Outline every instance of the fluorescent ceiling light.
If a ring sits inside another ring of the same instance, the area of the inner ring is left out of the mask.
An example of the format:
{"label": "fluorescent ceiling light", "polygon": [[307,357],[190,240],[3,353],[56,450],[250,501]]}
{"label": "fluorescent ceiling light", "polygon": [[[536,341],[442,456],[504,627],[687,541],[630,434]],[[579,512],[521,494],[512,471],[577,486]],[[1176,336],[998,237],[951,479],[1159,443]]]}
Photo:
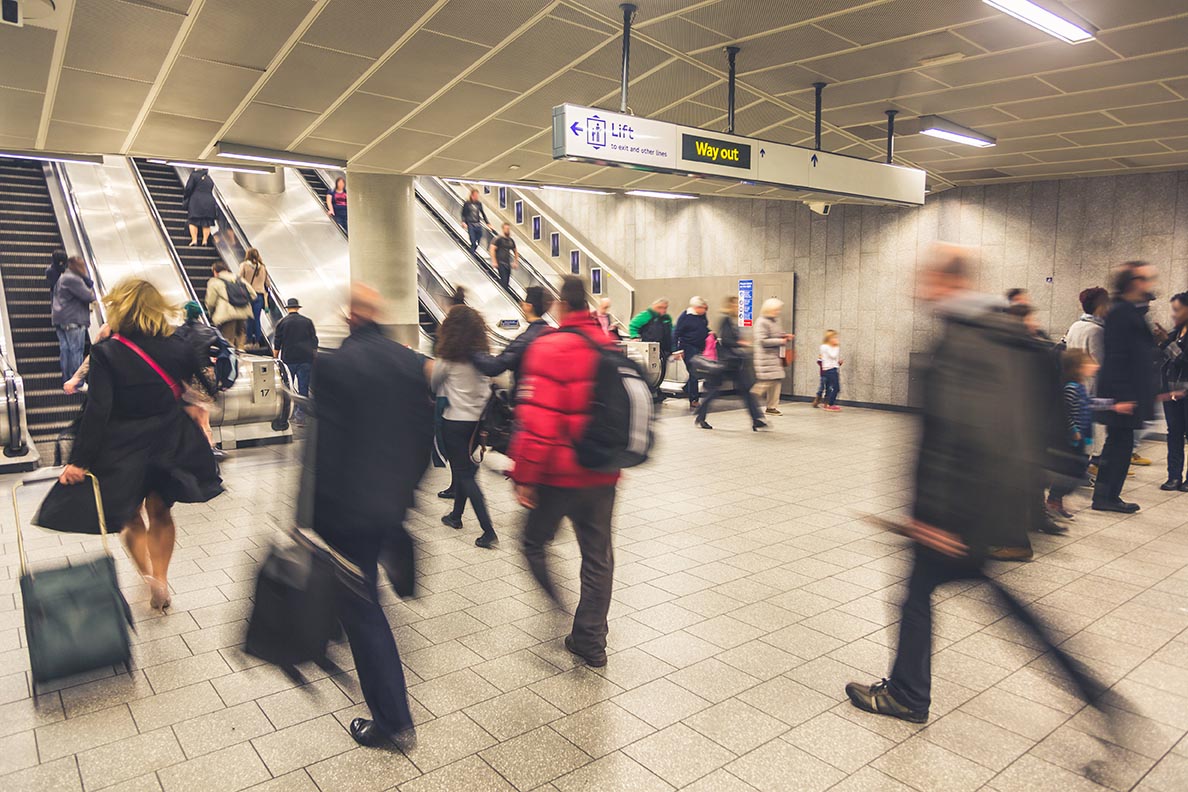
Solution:
{"label": "fluorescent ceiling light", "polygon": [[306,155],[298,153],[266,149],[219,141],[217,145],[217,156],[298,167],[334,169],[346,169],[347,162],[343,160]]}
{"label": "fluorescent ceiling light", "polygon": [[950,121],[939,116],[930,115],[920,117],[918,121],[920,125],[919,133],[954,142],[981,148],[990,147],[996,145],[996,139],[988,135]]}
{"label": "fluorescent ceiling light", "polygon": [[476,180],[452,179],[444,179],[449,183],[455,184],[460,186],[473,185],[485,186],[498,188],[504,187],[521,191],[537,191],[539,188],[535,186],[526,185],[515,183],[507,183]]}
{"label": "fluorescent ceiling light", "polygon": [[697,199],[696,195],[645,190],[631,190],[624,193],[627,195],[641,197],[645,197],[665,199]]}
{"label": "fluorescent ceiling light", "polygon": [[203,168],[214,171],[224,171],[263,174],[275,174],[276,168],[267,166],[256,166],[245,164],[226,164],[195,161],[181,161],[158,159],[150,159],[149,162],[176,167],[196,168]]}
{"label": "fluorescent ceiling light", "polygon": [[103,155],[91,154],[77,154],[36,150],[0,149],[0,157],[32,160],[50,162],[61,162],[87,164],[103,164],[104,160]]}
{"label": "fluorescent ceiling light", "polygon": [[608,195],[613,194],[609,191],[586,188],[566,186],[546,185],[541,188],[545,190],[573,192],[600,195]]}
{"label": "fluorescent ceiling light", "polygon": [[[1049,10],[1033,0],[984,0],[985,3],[1038,29],[1054,37],[1071,44],[1075,44],[1094,39],[1097,31],[1093,26],[1079,19],[1075,22]],[[1073,14],[1061,6],[1061,13],[1076,18]]]}

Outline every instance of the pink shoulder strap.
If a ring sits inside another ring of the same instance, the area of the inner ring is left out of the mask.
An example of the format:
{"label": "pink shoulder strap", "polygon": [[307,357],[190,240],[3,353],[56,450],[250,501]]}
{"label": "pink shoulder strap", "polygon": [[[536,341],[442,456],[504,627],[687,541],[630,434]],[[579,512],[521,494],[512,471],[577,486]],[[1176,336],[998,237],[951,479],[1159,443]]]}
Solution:
{"label": "pink shoulder strap", "polygon": [[182,399],[183,387],[163,369],[158,363],[136,344],[119,334],[113,334],[111,338],[127,347],[145,361],[166,384],[177,400]]}

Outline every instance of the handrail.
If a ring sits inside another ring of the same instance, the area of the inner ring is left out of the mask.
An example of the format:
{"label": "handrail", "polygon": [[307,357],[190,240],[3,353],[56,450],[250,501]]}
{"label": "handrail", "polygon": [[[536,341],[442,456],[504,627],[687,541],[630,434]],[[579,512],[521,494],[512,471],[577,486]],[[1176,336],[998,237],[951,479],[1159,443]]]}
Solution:
{"label": "handrail", "polygon": [[[133,158],[127,158],[126,163],[129,169],[154,222],[155,226],[162,238],[177,272],[181,279],[189,299],[194,302],[199,302],[197,293],[182,262],[166,226],[165,222],[161,216],[143,178],[138,166]],[[203,311],[202,318],[205,323],[211,323]]]}
{"label": "handrail", "polygon": [[[89,237],[81,220],[81,214],[76,201],[72,184],[67,170],[62,162],[45,163],[47,176],[58,181],[68,224],[71,232],[78,244],[80,253],[92,282],[97,286],[100,294],[106,293],[106,288],[96,266],[94,250]],[[95,305],[101,324],[106,323],[106,315],[102,300],[96,300]]]}

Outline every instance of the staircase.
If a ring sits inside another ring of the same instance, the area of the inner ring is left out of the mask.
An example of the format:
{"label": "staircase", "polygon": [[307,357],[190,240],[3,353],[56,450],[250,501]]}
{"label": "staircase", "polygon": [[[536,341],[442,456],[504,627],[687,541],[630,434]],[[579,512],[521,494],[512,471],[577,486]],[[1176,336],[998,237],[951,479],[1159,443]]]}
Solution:
{"label": "staircase", "polygon": [[0,276],[3,280],[12,339],[12,361],[24,382],[27,424],[34,443],[50,442],[69,426],[79,410],[82,397],[66,395],[62,390],[59,349],[56,334],[51,322],[51,291],[44,275],[53,251],[64,247],[41,163],[28,160],[0,159]]}
{"label": "staircase", "polygon": [[[213,244],[213,235],[210,246],[191,247],[186,210],[182,207],[184,187],[174,167],[137,158],[133,161],[164,224],[167,233],[200,302],[205,302],[206,285],[212,276],[212,265],[221,258]],[[201,228],[198,239],[201,243]]]}

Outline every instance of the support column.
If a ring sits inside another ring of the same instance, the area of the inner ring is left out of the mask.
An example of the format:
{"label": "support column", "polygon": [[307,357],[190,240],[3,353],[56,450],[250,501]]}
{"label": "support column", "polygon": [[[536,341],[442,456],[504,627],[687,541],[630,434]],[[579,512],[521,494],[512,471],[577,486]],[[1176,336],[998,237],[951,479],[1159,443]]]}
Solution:
{"label": "support column", "polygon": [[385,312],[381,322],[390,337],[415,348],[418,342],[419,313],[418,309],[414,180],[412,176],[352,172],[348,169],[347,177],[349,200],[349,244],[351,280],[377,288],[385,300]]}

